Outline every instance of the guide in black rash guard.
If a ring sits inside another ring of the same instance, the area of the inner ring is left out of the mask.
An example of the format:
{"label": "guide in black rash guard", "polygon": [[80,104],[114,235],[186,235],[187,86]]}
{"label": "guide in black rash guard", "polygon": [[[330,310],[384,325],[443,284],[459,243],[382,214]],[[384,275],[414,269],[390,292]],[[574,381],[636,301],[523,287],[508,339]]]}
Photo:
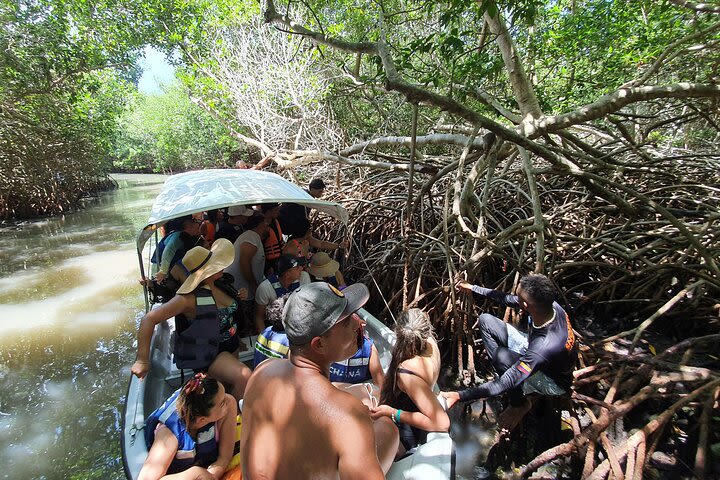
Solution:
{"label": "guide in black rash guard", "polygon": [[[560,395],[570,388],[577,355],[574,334],[567,314],[557,302],[552,302],[552,316],[539,325],[528,315],[528,327],[527,344],[514,349],[508,348],[514,342],[518,345],[518,338],[522,343],[523,335],[505,322],[489,314],[480,315],[479,322],[486,349],[500,377],[484,384],[458,392],[460,401],[468,401],[491,397],[510,391],[515,394],[513,403],[517,403],[519,396],[522,401],[522,394],[534,392],[550,395]],[[520,308],[527,311],[528,304],[523,305],[517,296],[473,285],[471,289],[475,293],[489,298],[500,305]],[[529,384],[517,388],[530,379]]]}

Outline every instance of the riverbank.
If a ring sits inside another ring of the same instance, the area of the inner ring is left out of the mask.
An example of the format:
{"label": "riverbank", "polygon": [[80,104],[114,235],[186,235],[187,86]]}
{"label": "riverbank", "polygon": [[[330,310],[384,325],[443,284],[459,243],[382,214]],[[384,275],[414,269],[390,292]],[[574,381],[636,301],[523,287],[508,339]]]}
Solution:
{"label": "riverbank", "polygon": [[14,178],[3,187],[0,187],[0,221],[18,221],[51,215],[63,214],[82,208],[82,200],[117,188],[117,183],[110,175],[100,176],[77,173],[58,173],[35,176],[36,171],[23,178]]}

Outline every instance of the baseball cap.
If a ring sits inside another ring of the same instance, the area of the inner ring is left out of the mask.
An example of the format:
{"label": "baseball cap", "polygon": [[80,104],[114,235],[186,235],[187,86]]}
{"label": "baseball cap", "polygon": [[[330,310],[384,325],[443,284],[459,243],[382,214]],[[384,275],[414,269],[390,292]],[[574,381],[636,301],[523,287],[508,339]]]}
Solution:
{"label": "baseball cap", "polygon": [[341,292],[326,282],[315,282],[302,285],[292,293],[286,302],[283,311],[283,322],[288,339],[291,346],[299,346],[308,344],[312,339],[325,333],[337,323],[362,307],[369,298],[369,291],[366,285],[358,283],[349,286]]}
{"label": "baseball cap", "polygon": [[277,264],[277,274],[280,275],[286,271],[298,266],[302,266],[306,264],[306,261],[304,257],[300,257],[288,254],[282,254],[279,258]]}
{"label": "baseball cap", "polygon": [[254,210],[243,205],[235,205],[228,208],[228,216],[244,216],[249,217],[254,214]]}

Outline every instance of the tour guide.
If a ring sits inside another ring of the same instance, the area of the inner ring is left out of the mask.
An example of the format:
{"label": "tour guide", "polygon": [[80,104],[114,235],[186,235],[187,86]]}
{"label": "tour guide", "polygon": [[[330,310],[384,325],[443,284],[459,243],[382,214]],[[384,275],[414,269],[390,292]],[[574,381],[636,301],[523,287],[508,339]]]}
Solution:
{"label": "tour guide", "polygon": [[373,422],[366,407],[351,394],[334,387],[328,379],[328,371],[331,363],[351,356],[358,348],[358,342],[362,340],[362,324],[358,317],[352,314],[366,302],[369,296],[368,288],[362,284],[351,285],[341,292],[323,281],[301,286],[287,298],[283,311],[283,321],[290,345],[290,359],[268,359],[255,369],[245,391],[241,440],[242,478],[262,478],[303,480],[332,478],[351,479],[384,479],[383,473],[391,466],[399,442],[398,431],[387,416]]}
{"label": "tour guide", "polygon": [[493,315],[480,314],[478,321],[486,351],[500,377],[479,386],[455,392],[440,392],[448,400],[448,408],[460,401],[468,401],[497,396],[509,390],[510,406],[500,417],[501,427],[511,430],[530,408],[532,403],[524,396],[533,393],[544,395],[561,395],[568,391],[572,383],[572,375],[577,355],[574,335],[568,315],[560,305],[554,301],[555,290],[551,281],[545,275],[533,274],[521,278],[516,296],[463,282],[458,283],[457,288],[485,296],[500,304],[520,308],[529,315],[527,336]]}

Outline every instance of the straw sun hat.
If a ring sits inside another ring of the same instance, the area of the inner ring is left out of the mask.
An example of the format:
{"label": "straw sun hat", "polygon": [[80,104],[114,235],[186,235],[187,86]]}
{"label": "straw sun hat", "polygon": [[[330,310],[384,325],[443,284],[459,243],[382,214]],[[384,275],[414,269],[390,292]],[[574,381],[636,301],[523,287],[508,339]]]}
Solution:
{"label": "straw sun hat", "polygon": [[339,270],[339,263],[336,261],[331,259],[327,253],[323,252],[317,252],[312,257],[307,269],[309,273],[317,278],[325,278],[333,275]]}
{"label": "straw sun hat", "polygon": [[210,250],[200,246],[197,246],[189,250],[182,259],[182,263],[190,274],[178,290],[177,294],[184,294],[192,292],[205,279],[221,271],[233,262],[235,254],[233,244],[227,239],[222,238],[215,241]]}

